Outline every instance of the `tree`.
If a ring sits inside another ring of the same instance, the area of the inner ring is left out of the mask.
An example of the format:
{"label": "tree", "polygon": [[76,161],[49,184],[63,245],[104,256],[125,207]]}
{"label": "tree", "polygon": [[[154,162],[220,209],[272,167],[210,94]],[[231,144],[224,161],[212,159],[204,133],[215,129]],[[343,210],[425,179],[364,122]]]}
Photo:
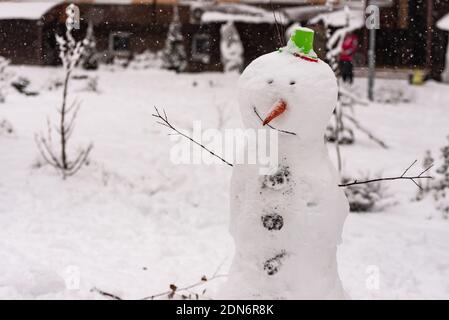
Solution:
{"label": "tree", "polygon": [[89,21],[88,27],[84,41],[83,52],[81,59],[81,64],[84,69],[89,70],[96,70],[98,67],[98,58],[96,46],[96,39],[94,33],[93,23]]}
{"label": "tree", "polygon": [[225,72],[236,71],[241,71],[244,63],[243,56],[244,49],[238,32],[233,22],[228,22],[222,25],[220,31],[221,37],[220,46],[221,58]]}
{"label": "tree", "polygon": [[6,98],[6,91],[10,84],[12,76],[12,72],[9,72],[8,68],[10,61],[4,57],[0,56],[0,103],[4,102]]}
{"label": "tree", "polygon": [[179,16],[178,7],[174,5],[173,14],[173,19],[170,24],[164,48],[161,55],[163,62],[163,67],[170,70],[174,70],[177,72],[181,72],[185,70],[187,66],[187,57],[183,42],[184,40],[181,29],[182,27]]}
{"label": "tree", "polygon": [[[88,161],[88,157],[94,145],[90,144],[86,148],[79,150],[73,160],[69,160],[68,143],[73,133],[76,119],[80,106],[80,101],[74,100],[69,107],[67,99],[69,84],[72,72],[79,62],[83,52],[83,44],[86,42],[76,42],[71,33],[71,28],[67,28],[66,38],[56,35],[57,42],[60,53],[59,55],[62,62],[65,73],[62,100],[60,109],[57,109],[59,116],[59,125],[53,127],[48,119],[47,126],[48,132],[46,136],[42,134],[35,136],[36,143],[39,151],[46,162],[59,171],[64,179],[75,174]],[[52,145],[52,129],[56,131],[59,139],[60,147],[59,152],[55,151]]]}
{"label": "tree", "polygon": [[345,38],[349,34],[360,27],[359,22],[352,22],[349,7],[345,4],[343,12],[346,21],[345,25],[336,29],[332,32],[330,26],[329,15],[334,9],[334,2],[330,0],[325,1],[329,11],[329,13],[321,14],[310,20],[316,23],[321,21],[324,25],[326,40],[326,59],[338,79],[339,87],[338,101],[334,113],[334,123],[329,125],[326,131],[326,137],[328,141],[335,142],[338,164],[338,168],[340,172],[342,168],[339,144],[350,144],[354,142],[354,131],[347,125],[349,121],[358,131],[363,133],[383,148],[387,148],[386,144],[367,129],[361,125],[357,119],[348,112],[348,109],[352,109],[355,104],[363,105],[367,105],[368,102],[351,93],[348,89],[343,86],[340,80],[341,74],[339,64],[339,58],[342,51]]}

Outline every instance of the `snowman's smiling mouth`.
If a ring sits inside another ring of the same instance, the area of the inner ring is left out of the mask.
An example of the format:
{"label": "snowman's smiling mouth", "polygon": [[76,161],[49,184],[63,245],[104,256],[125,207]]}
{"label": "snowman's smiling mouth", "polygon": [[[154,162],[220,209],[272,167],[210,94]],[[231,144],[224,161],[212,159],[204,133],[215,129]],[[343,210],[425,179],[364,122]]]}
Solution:
{"label": "snowman's smiling mouth", "polygon": [[[266,125],[272,129],[284,133],[294,135],[296,135],[296,133],[289,131],[278,129],[269,124],[268,123],[280,114],[279,112],[283,113],[282,112],[284,111],[277,111],[273,110],[273,112],[269,114],[269,115],[266,119],[262,119],[256,107],[254,106],[253,105],[253,109],[256,115],[260,120],[262,124],[262,125]],[[283,108],[285,109],[285,105]],[[282,109],[282,108],[283,107],[279,108]]]}

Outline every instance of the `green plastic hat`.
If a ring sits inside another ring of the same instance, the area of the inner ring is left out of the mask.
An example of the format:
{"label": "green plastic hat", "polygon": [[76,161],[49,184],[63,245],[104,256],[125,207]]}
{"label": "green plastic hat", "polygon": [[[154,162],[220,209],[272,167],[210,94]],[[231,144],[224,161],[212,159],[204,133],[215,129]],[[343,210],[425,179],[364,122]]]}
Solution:
{"label": "green plastic hat", "polygon": [[291,39],[293,42],[298,48],[301,51],[305,54],[309,54],[313,50],[314,32],[312,29],[302,27],[295,30],[291,37]]}

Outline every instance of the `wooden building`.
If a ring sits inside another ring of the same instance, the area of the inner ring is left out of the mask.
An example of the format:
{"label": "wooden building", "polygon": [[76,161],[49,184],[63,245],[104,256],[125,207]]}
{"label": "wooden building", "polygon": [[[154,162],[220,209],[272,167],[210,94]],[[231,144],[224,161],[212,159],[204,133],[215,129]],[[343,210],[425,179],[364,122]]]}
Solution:
{"label": "wooden building", "polygon": [[[220,53],[220,26],[228,18],[233,20],[242,40],[246,64],[262,54],[275,50],[279,47],[279,38],[272,11],[276,10],[279,19],[286,23],[280,27],[284,30],[295,21],[305,25],[311,16],[324,10],[325,0],[212,0],[208,1],[170,0],[72,0],[80,8],[81,18],[81,28],[74,33],[76,37],[81,38],[85,35],[88,24],[92,23],[97,43],[97,49],[102,52],[105,60],[109,60],[117,54],[125,52],[131,55],[148,50],[157,51],[163,48],[169,25],[173,17],[173,6],[178,6],[189,64],[188,71],[221,70]],[[377,65],[381,67],[396,68],[426,68],[436,75],[443,69],[445,52],[447,44],[447,35],[433,26],[435,22],[449,11],[449,1],[427,0],[376,0],[381,9],[381,29],[377,31],[376,48]],[[66,16],[65,9],[69,2],[56,0],[48,2],[37,1],[25,3],[0,2],[0,55],[6,57],[16,64],[54,65],[59,63],[54,34],[64,32]],[[368,40],[368,33],[366,27],[357,31],[360,39],[360,49],[358,53],[357,63],[362,66],[366,64]],[[317,34],[318,45],[324,45]]]}
{"label": "wooden building", "polygon": [[[59,61],[55,38],[55,33],[64,34],[66,17],[65,9],[70,2],[79,6],[81,17],[80,29],[74,31],[74,36],[79,39],[85,36],[89,22],[93,25],[98,51],[102,52],[106,61],[119,53],[128,52],[130,56],[147,50],[156,51],[163,49],[169,25],[173,18],[173,6],[178,7],[189,63],[189,71],[222,70],[219,47],[221,22],[203,23],[201,17],[205,10],[222,5],[233,6],[239,0],[225,0],[206,2],[198,6],[196,1],[167,0],[74,0],[73,1],[29,2],[16,3],[12,2],[0,2],[0,55],[9,58],[13,64],[57,65]],[[261,54],[277,49],[278,44],[275,24],[263,21],[255,23],[236,22],[245,50],[245,60],[249,62]],[[277,7],[304,4],[303,0],[292,0],[285,4],[276,4]],[[253,1],[254,6],[268,7],[267,1],[261,0],[259,4]],[[210,57],[205,64],[204,54]],[[272,17],[271,11],[266,11]]]}

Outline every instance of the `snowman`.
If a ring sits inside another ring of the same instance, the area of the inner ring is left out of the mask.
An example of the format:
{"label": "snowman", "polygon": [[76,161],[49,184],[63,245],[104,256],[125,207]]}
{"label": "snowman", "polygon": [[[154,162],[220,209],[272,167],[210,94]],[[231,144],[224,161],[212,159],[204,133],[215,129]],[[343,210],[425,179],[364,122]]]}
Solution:
{"label": "snowman", "polygon": [[245,69],[239,80],[239,101],[243,123],[248,130],[278,130],[278,167],[268,175],[261,175],[259,165],[249,164],[234,165],[231,183],[231,212],[230,231],[235,243],[235,254],[227,281],[220,290],[219,297],[225,299],[342,299],[346,297],[339,277],[336,258],[337,246],[341,241],[342,228],[349,211],[348,202],[343,191],[338,187],[339,175],[331,163],[324,141],[324,132],[337,102],[337,81],[332,69],[313,52],[313,30],[306,28],[298,28],[293,33],[286,47],[256,59]]}

